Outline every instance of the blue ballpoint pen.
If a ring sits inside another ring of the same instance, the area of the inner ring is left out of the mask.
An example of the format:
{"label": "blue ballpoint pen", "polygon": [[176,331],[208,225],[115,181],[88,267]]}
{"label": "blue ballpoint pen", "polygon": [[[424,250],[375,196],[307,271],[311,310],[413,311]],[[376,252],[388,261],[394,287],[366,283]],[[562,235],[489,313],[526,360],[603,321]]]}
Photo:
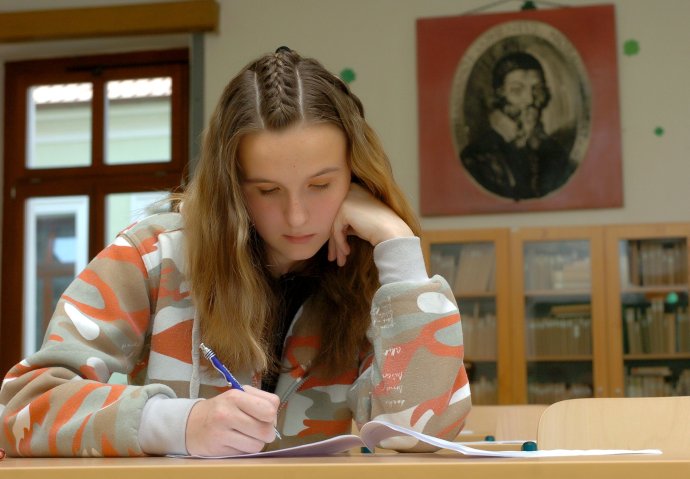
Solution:
{"label": "blue ballpoint pen", "polygon": [[[215,369],[222,374],[228,383],[233,388],[244,392],[243,388],[230,372],[224,364],[218,359],[213,350],[202,343],[200,343],[199,347],[204,357],[209,360]],[[282,439],[282,437],[274,425],[274,431],[278,439]]]}

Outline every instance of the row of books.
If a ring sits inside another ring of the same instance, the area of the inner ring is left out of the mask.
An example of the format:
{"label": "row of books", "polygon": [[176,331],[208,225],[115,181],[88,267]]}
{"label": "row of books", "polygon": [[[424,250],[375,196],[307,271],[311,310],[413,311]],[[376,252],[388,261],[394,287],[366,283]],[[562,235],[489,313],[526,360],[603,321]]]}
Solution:
{"label": "row of books", "polygon": [[490,379],[484,376],[482,376],[471,382],[470,389],[471,387],[471,393],[472,403],[476,405],[485,405],[498,404],[498,397],[497,382],[495,378]]}
{"label": "row of books", "polygon": [[[557,356],[590,355],[592,350],[591,329],[591,304],[565,304],[552,306],[549,315],[528,320],[526,326],[526,352],[529,357],[548,356]],[[496,358],[497,348],[496,316],[492,313],[480,314],[479,303],[475,303],[472,312],[463,312],[462,318],[465,355],[469,358]]]}
{"label": "row of books", "polygon": [[621,261],[621,267],[627,269],[621,276],[629,281],[629,286],[672,285],[687,284],[688,278],[687,244],[684,239],[668,240],[653,239],[655,240],[633,240],[627,241],[627,256],[626,261]]}
{"label": "row of books", "polygon": [[580,258],[564,254],[542,254],[534,253],[525,258],[525,286],[527,290],[574,289],[589,289],[591,282],[591,267],[589,257]]}
{"label": "row of books", "polygon": [[625,306],[623,310],[624,346],[624,351],[629,354],[656,354],[686,352],[690,352],[690,318],[687,307],[680,307],[670,311],[665,311],[664,298],[658,297],[650,300],[649,305]]}
{"label": "row of books", "polygon": [[432,274],[438,274],[445,278],[451,286],[456,296],[495,291],[495,253],[493,243],[467,243],[459,246],[455,252],[449,252],[445,250],[432,250],[430,257],[430,268]]}
{"label": "row of books", "polygon": [[568,399],[592,397],[592,388],[590,384],[578,383],[567,384],[564,382],[550,383],[534,382],[528,383],[528,402],[534,404],[549,404]]}
{"label": "row of books", "polygon": [[463,337],[463,341],[465,349],[465,356],[469,358],[497,358],[497,350],[496,319],[495,315],[488,313],[482,316],[463,315],[462,319]]}
{"label": "row of books", "polygon": [[[690,396],[690,369],[684,369],[675,383],[665,380],[671,375],[671,371],[666,367],[644,367],[640,368],[632,368],[626,378],[626,397],[635,397]],[[579,383],[568,385],[560,381],[559,383],[529,383],[528,388],[528,397],[529,403],[538,404],[547,404],[567,399],[588,397],[592,397],[592,389],[590,385]],[[482,376],[471,383],[471,392],[473,404],[498,404],[497,380]]]}
{"label": "row of books", "polygon": [[570,304],[554,305],[550,307],[548,316],[531,319],[526,324],[526,352],[530,357],[551,356],[590,355],[592,351],[591,310],[591,304],[584,304]]}
{"label": "row of books", "polygon": [[681,396],[690,395],[690,369],[684,369],[680,374],[677,380],[674,381],[671,369],[667,366],[647,366],[645,367],[631,367],[627,373],[625,380],[626,396],[631,397],[650,397],[673,396]]}
{"label": "row of books", "polygon": [[590,318],[568,319],[559,319],[543,318],[528,322],[526,330],[526,352],[529,357],[550,356],[590,355],[592,351],[591,344],[591,322]]}
{"label": "row of books", "polygon": [[679,376],[675,386],[675,394],[679,396],[690,396],[690,369],[684,369]]}
{"label": "row of books", "polygon": [[[627,242],[627,251],[623,251],[620,264],[623,286],[679,285],[688,283],[688,273],[687,246],[684,240],[658,240],[632,240]],[[458,245],[454,252],[447,248],[432,250],[430,258],[431,273],[443,276],[451,285],[456,295],[467,293],[490,292],[494,290],[495,276],[495,256],[494,245],[490,243],[466,243]],[[588,289],[591,284],[591,267],[590,258],[573,253],[535,250],[528,253],[525,258],[525,286],[527,290],[558,289]]]}

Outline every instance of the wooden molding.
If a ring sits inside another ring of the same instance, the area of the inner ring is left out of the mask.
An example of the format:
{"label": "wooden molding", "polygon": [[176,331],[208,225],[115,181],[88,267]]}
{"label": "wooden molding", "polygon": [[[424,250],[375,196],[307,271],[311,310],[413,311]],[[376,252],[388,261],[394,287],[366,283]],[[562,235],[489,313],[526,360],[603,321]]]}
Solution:
{"label": "wooden molding", "polygon": [[184,1],[113,6],[0,13],[0,43],[105,37],[216,31],[218,22],[219,6],[215,0],[189,0]]}

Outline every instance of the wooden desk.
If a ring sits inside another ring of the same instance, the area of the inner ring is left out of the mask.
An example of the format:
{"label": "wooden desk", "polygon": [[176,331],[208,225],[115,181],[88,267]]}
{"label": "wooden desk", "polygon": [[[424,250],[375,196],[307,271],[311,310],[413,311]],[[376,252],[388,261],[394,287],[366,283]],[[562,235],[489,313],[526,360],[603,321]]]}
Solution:
{"label": "wooden desk", "polygon": [[439,454],[386,454],[305,458],[266,458],[223,460],[196,460],[153,457],[137,458],[72,459],[68,458],[45,459],[6,458],[0,462],[0,479],[125,479],[154,478],[177,479],[183,478],[224,479],[279,479],[283,478],[306,479],[380,479],[384,478],[405,479],[431,478],[438,479],[470,478],[475,479],[504,478],[517,479],[548,478],[571,479],[620,479],[679,478],[690,477],[690,453],[684,457],[640,455],[561,458],[518,459],[502,458],[468,458],[457,455]]}

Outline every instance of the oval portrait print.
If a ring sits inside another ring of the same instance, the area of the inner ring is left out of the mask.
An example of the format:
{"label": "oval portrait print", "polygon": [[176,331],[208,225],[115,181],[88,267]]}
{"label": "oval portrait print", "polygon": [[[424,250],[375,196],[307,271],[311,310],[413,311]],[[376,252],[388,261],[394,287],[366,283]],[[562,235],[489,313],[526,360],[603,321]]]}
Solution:
{"label": "oval portrait print", "polygon": [[584,158],[590,138],[591,122],[591,87],[582,59],[572,44],[559,30],[544,22],[519,20],[498,24],[476,38],[458,64],[453,80],[449,106],[451,133],[457,158],[465,172],[478,187],[496,196],[516,201],[523,201],[543,198],[557,191],[567,183]]}

